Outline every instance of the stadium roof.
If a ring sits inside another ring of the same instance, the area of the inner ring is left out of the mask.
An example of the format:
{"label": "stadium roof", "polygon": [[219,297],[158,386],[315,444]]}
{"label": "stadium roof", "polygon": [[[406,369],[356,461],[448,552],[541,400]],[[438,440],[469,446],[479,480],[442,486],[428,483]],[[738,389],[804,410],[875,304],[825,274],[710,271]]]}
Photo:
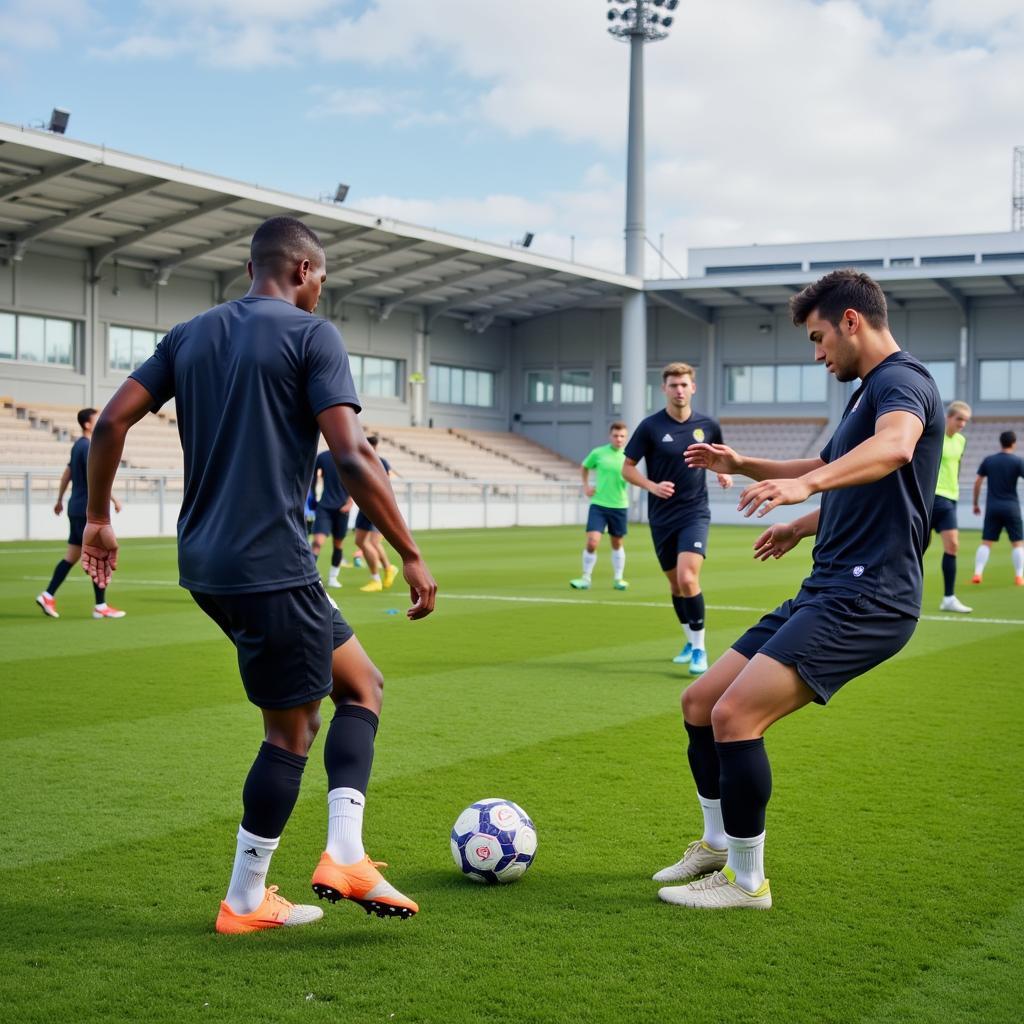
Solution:
{"label": "stadium roof", "polygon": [[250,236],[263,218],[283,214],[298,216],[320,234],[328,254],[328,292],[334,312],[347,300],[376,307],[383,318],[399,307],[426,309],[428,317],[454,316],[481,330],[497,318],[514,321],[571,307],[617,304],[622,291],[644,286],[638,278],[459,236],[215,176],[0,122],[0,258],[17,261],[38,245],[71,249],[91,256],[94,277],[109,260],[150,269],[155,282],[164,283],[181,268],[216,273],[222,294],[243,278]]}

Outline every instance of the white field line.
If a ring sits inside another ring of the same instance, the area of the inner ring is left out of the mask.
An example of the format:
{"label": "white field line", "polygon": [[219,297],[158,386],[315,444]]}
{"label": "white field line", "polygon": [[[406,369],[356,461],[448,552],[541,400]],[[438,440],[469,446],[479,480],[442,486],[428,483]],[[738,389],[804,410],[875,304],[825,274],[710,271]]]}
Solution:
{"label": "white field line", "polygon": [[[665,609],[670,606],[666,600],[661,602],[620,600],[608,600],[577,598],[451,593],[441,591],[439,595],[440,600],[460,600],[583,606],[634,607]],[[982,624],[1024,626],[1024,619],[991,618],[960,614],[947,616],[921,615],[920,621],[944,623],[956,622]],[[709,611],[721,611],[742,612],[762,615],[771,609],[749,606],[725,605],[707,605]],[[178,587],[178,581],[137,579],[123,576],[123,582],[130,585]],[[21,576],[24,581],[46,582],[50,576]],[[80,577],[69,577],[68,581],[79,582],[89,582],[84,574]]]}
{"label": "white field line", "polygon": [[[47,542],[40,542],[40,546],[34,547],[6,548],[0,545],[0,556],[11,554],[44,554],[48,552],[58,551],[63,546],[67,545],[66,540],[57,539]],[[128,551],[157,550],[176,548],[176,541],[172,539],[164,543],[160,543],[140,545],[129,544]]]}

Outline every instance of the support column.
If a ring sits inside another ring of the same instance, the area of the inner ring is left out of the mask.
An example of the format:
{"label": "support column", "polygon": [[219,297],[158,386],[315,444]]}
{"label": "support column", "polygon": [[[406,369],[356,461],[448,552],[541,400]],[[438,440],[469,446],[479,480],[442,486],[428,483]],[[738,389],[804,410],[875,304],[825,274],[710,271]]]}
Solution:
{"label": "support column", "polygon": [[412,426],[422,426],[426,425],[427,377],[429,362],[429,329],[426,311],[421,309],[414,335],[412,370],[410,377],[410,421]]}
{"label": "support column", "polygon": [[94,257],[90,254],[87,261],[85,271],[85,318],[82,356],[83,360],[82,369],[86,379],[86,405],[102,408],[97,399],[98,389],[98,367],[100,366],[102,353],[97,352],[99,341],[98,316],[99,287],[100,283],[99,276],[94,267]]}
{"label": "support column", "polygon": [[716,323],[707,324],[706,337],[706,360],[701,375],[701,389],[704,395],[700,401],[701,407],[714,417],[719,418],[721,408],[723,404],[723,398],[719,383],[719,377],[717,360]]}
{"label": "support column", "polygon": [[961,324],[959,338],[959,351],[956,376],[956,397],[967,402],[970,384],[969,375],[969,325],[966,313]]}

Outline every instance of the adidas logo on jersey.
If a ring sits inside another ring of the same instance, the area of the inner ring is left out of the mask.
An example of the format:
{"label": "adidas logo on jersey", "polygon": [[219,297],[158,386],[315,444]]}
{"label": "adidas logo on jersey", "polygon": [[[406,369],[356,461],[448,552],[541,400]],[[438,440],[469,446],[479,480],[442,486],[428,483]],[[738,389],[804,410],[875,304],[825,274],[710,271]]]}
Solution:
{"label": "adidas logo on jersey", "polygon": [[666,433],[663,437],[661,441],[670,443],[674,440],[671,434]]}

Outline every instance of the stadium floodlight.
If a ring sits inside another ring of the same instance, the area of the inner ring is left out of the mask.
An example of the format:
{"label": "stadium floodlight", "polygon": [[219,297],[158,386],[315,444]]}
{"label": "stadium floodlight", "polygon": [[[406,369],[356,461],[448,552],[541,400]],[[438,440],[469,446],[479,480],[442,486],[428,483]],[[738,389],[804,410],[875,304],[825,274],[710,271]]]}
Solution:
{"label": "stadium floodlight", "polygon": [[64,135],[70,118],[70,112],[62,108],[53,108],[47,128],[47,130],[54,133]]}
{"label": "stadium floodlight", "polygon": [[520,242],[520,246],[524,248],[529,248],[534,240],[534,233],[530,232],[526,232]]}
{"label": "stadium floodlight", "polygon": [[333,202],[338,203],[344,202],[349,191],[349,187],[347,184],[339,183],[336,188],[333,198]]}
{"label": "stadium floodlight", "polygon": [[653,8],[661,8],[672,11],[677,5],[679,0],[608,0],[615,6],[607,12],[608,20],[613,23],[608,29],[609,33],[625,42],[639,36],[645,42],[657,41],[666,37],[665,28],[672,23],[672,19],[659,16]]}

